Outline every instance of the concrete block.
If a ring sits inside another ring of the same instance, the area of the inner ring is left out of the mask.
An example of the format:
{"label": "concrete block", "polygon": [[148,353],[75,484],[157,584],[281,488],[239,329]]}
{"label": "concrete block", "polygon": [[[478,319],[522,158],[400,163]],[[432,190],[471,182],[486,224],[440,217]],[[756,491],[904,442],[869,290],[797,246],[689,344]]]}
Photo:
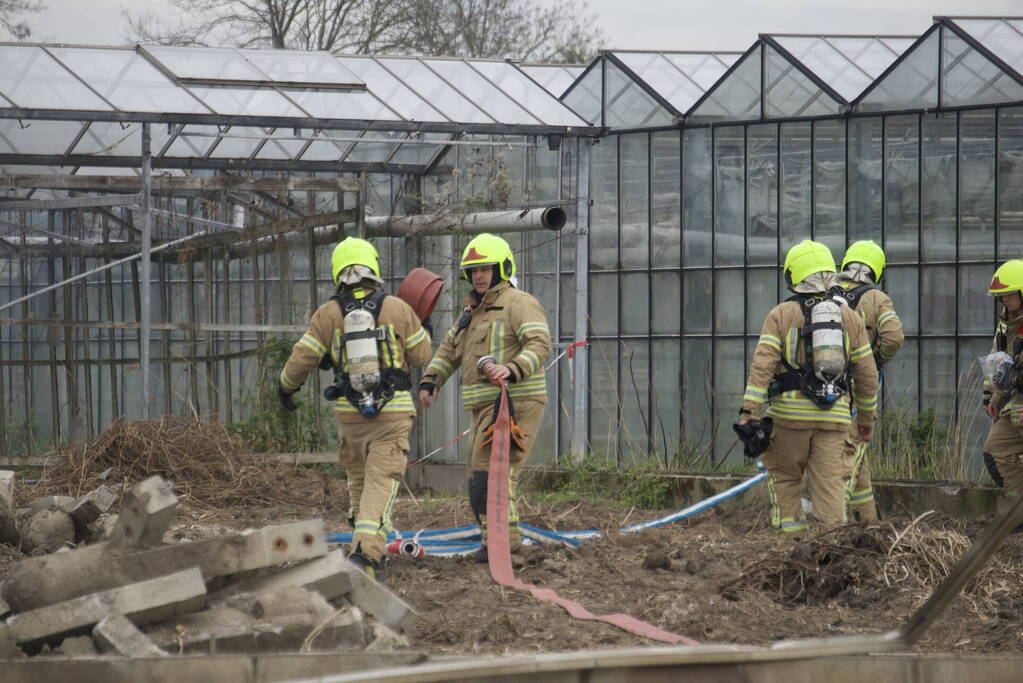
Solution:
{"label": "concrete block", "polygon": [[128,619],[123,614],[112,614],[99,622],[92,631],[92,639],[101,651],[105,653],[114,653],[131,657],[155,657],[166,656],[165,652],[158,647],[146,636]]}
{"label": "concrete block", "polygon": [[13,634],[7,624],[0,622],[0,660],[11,660],[26,656],[17,645]]}
{"label": "concrete block", "polygon": [[61,643],[54,651],[55,653],[70,657],[95,656],[98,651],[92,639],[87,636],[76,636],[65,638]]}
{"label": "concrete block", "polygon": [[10,607],[4,599],[0,596],[0,619],[6,618],[12,611]]}
{"label": "concrete block", "polygon": [[70,516],[66,512],[48,509],[42,509],[31,515],[21,532],[21,545],[24,552],[34,555],[53,553],[69,544],[75,541],[74,526]]}
{"label": "concrete block", "polygon": [[338,548],[322,557],[269,574],[242,580],[210,595],[209,600],[211,605],[225,604],[225,600],[231,596],[246,592],[259,592],[292,586],[300,586],[316,592],[329,600],[348,593],[351,589],[351,581],[349,577],[350,564],[345,560],[344,551]]}
{"label": "concrete block", "polygon": [[200,569],[204,578],[209,579],[289,562],[298,562],[326,555],[327,549],[323,520],[314,519],[277,526],[225,537],[159,547],[139,552],[127,552],[122,548],[106,542],[84,547],[69,552],[21,560],[12,566],[3,585],[3,596],[14,610],[21,612],[160,576],[193,567]]}
{"label": "concrete block", "polygon": [[174,514],[178,500],[174,494],[172,484],[157,475],[150,478],[132,487],[125,496],[123,505],[111,535],[111,543],[118,547],[142,549],[150,548],[162,543],[164,534]]}
{"label": "concrete block", "polygon": [[26,506],[33,512],[38,512],[44,510],[60,511],[67,513],[74,506],[75,498],[68,496],[46,496],[32,501]]}
{"label": "concrete block", "polygon": [[397,595],[378,582],[371,578],[346,559],[344,560],[348,567],[348,572],[353,587],[348,597],[353,603],[372,615],[378,620],[390,627],[409,630],[421,617],[406,603]]}
{"label": "concrete block", "polygon": [[94,594],[19,614],[8,619],[8,623],[17,643],[33,645],[53,638],[87,632],[97,623],[114,612],[122,613],[137,625],[161,621],[200,609],[204,603],[206,592],[202,576],[198,568],[188,570]]}
{"label": "concrete block", "polygon": [[300,587],[287,587],[264,591],[256,595],[251,612],[254,617],[267,621],[298,615],[305,615],[317,621],[328,618],[335,610],[322,595]]}
{"label": "concrete block", "polygon": [[107,486],[103,485],[78,499],[71,508],[69,512],[75,525],[76,530],[80,537],[87,529],[88,525],[98,519],[100,515],[107,512],[116,501],[117,497]]}
{"label": "concrete block", "polygon": [[0,470],[0,504],[4,504],[9,508],[13,510],[15,508],[14,499],[15,471],[11,470]]}

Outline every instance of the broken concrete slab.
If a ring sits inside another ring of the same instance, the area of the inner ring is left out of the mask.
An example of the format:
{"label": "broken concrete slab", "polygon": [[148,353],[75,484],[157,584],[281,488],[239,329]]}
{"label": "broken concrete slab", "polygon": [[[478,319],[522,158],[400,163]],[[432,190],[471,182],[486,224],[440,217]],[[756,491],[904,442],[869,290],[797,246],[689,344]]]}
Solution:
{"label": "broken concrete slab", "polygon": [[351,589],[351,580],[349,574],[351,563],[347,562],[343,550],[339,549],[328,552],[322,557],[269,574],[245,579],[224,588],[208,597],[211,605],[222,605],[232,596],[247,592],[258,592],[291,586],[299,586],[315,591],[328,600],[348,593]]}
{"label": "broken concrete slab", "polygon": [[130,657],[154,657],[167,656],[165,652],[158,647],[131,622],[128,618],[121,614],[115,613],[106,617],[95,626],[92,632],[92,639],[102,653],[114,653]]}
{"label": "broken concrete slab", "polygon": [[90,595],[12,616],[6,621],[17,643],[24,645],[34,645],[55,638],[89,631],[93,626],[113,612],[121,613],[137,625],[167,620],[200,609],[204,604],[206,592],[202,576],[198,569],[192,569]]}
{"label": "broken concrete slab", "polygon": [[225,537],[158,547],[146,551],[125,553],[122,548],[106,543],[79,548],[70,552],[23,559],[12,566],[2,587],[3,597],[13,609],[20,612],[44,606],[193,567],[200,569],[204,578],[208,579],[290,562],[296,562],[326,555],[327,547],[323,520],[314,519],[261,529]]}
{"label": "broken concrete slab", "polygon": [[78,499],[71,508],[69,512],[75,525],[76,531],[80,537],[86,532],[89,524],[97,520],[102,514],[107,512],[116,501],[117,497],[107,486],[102,485],[96,489]]}
{"label": "broken concrete slab", "polygon": [[410,647],[410,643],[409,639],[406,635],[398,633],[384,624],[377,622],[372,624],[372,640],[366,648],[366,652],[379,651],[386,652]]}
{"label": "broken concrete slab", "polygon": [[15,507],[14,502],[14,496],[15,474],[14,470],[0,470],[0,502],[5,503],[12,509]]}
{"label": "broken concrete slab", "polygon": [[272,621],[281,618],[297,615],[306,615],[315,620],[322,620],[329,617],[335,610],[322,595],[304,588],[294,586],[267,590],[256,595],[252,608],[252,615],[259,619]]}
{"label": "broken concrete slab", "polygon": [[31,515],[21,532],[21,546],[23,551],[29,554],[36,555],[53,553],[62,548],[69,543],[73,543],[75,538],[74,525],[70,517],[66,512],[48,509],[42,509]]}
{"label": "broken concrete slab", "polygon": [[58,511],[68,513],[75,503],[75,498],[68,496],[46,496],[31,501],[27,506],[33,513],[45,510]]}
{"label": "broken concrete slab", "polygon": [[125,496],[121,511],[111,534],[111,543],[116,546],[126,548],[147,549],[160,544],[176,509],[178,500],[173,491],[173,484],[156,475],[132,487]]}
{"label": "broken concrete slab", "polygon": [[0,542],[16,546],[20,543],[20,536],[18,530],[14,493],[15,473],[10,470],[0,470]]}
{"label": "broken concrete slab", "polygon": [[413,608],[406,603],[397,595],[375,580],[371,578],[346,559],[344,560],[348,567],[348,571],[352,586],[349,598],[352,602],[372,615],[381,622],[393,628],[398,628],[408,631],[420,618]]}
{"label": "broken concrete slab", "polygon": [[296,614],[263,621],[235,608],[225,607],[199,612],[147,629],[148,635],[155,644],[169,652],[187,654],[262,653],[297,651],[302,648],[308,639],[310,649],[324,650],[355,649],[362,650],[368,641],[370,630],[366,625],[361,611],[356,608],[334,611],[319,621],[307,614]]}
{"label": "broken concrete slab", "polygon": [[10,660],[26,656],[25,653],[17,645],[13,634],[7,624],[0,622],[0,660]]}

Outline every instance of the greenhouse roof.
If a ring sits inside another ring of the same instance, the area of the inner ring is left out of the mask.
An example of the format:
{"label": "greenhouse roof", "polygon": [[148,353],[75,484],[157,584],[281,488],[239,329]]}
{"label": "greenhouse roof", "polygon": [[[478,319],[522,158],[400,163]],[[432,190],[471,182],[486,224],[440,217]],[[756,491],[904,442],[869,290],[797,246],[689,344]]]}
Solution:
{"label": "greenhouse roof", "polygon": [[160,46],[102,47],[0,43],[0,61],[6,65],[0,75],[0,163],[93,166],[134,166],[141,154],[141,123],[167,124],[152,127],[153,166],[171,168],[219,168],[422,171],[449,139],[466,134],[535,135],[596,132],[579,116],[520,67],[508,61],[407,57],[335,56],[322,52]]}
{"label": "greenhouse roof", "polygon": [[548,91],[559,98],[585,70],[585,66],[571,65],[543,64],[519,64],[520,69]]}

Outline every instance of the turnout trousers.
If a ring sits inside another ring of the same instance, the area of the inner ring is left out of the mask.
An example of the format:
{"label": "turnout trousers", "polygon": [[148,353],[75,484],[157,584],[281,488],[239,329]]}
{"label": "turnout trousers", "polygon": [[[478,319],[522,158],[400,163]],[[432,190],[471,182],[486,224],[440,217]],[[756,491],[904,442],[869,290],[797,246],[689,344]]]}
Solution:
{"label": "turnout trousers", "polygon": [[984,451],[991,454],[1004,481],[1004,488],[1006,493],[1012,495],[1018,494],[1023,488],[1023,427],[1013,419],[1018,414],[1014,411],[1002,415],[992,424],[989,434],[983,446]]}

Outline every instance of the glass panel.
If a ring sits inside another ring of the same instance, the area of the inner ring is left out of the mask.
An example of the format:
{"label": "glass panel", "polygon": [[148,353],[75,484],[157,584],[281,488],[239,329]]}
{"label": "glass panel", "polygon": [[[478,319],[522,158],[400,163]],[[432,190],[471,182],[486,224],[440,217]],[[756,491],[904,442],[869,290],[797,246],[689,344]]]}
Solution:
{"label": "glass panel", "polygon": [[[680,112],[686,112],[706,91],[690,78],[665,55],[661,53],[637,52],[615,52],[614,56],[619,59],[646,83]],[[699,55],[704,61],[713,59],[711,55]]]}
{"label": "glass panel", "polygon": [[178,78],[264,82],[272,81],[251,64],[234,48],[213,48],[205,47],[200,50],[190,47],[168,46],[145,46],[143,49],[154,57],[165,67]]}
{"label": "glass panel", "polygon": [[744,279],[742,270],[714,271],[714,315],[715,333],[743,333],[745,309],[742,303],[744,299]]}
{"label": "glass panel", "polygon": [[959,403],[957,451],[965,458],[964,469],[970,480],[988,483],[990,479],[982,460],[982,446],[990,428],[990,421],[983,412],[982,405],[978,398],[981,393],[982,380],[977,358],[990,352],[990,339],[964,338],[960,337],[958,341],[959,373],[959,384],[958,389]]}
{"label": "glass panel", "polygon": [[[391,163],[419,164],[424,165],[430,162],[436,154],[443,149],[441,146],[433,145],[411,144],[402,144],[395,156],[391,159]],[[441,135],[437,134],[422,134],[427,139],[444,139],[450,136],[445,134]]]}
{"label": "glass panel", "polygon": [[749,120],[761,118],[761,56],[759,46],[741,60],[730,74],[718,83],[709,93],[707,97],[690,115],[688,120],[695,122],[731,120]]}
{"label": "glass panel", "polygon": [[756,269],[758,270],[748,270],[746,274],[747,283],[746,296],[746,333],[752,335],[759,335],[762,329],[764,320],[772,308],[779,303],[777,292],[777,273],[774,269],[766,270]]}
{"label": "glass panel", "polygon": [[489,114],[496,122],[509,123],[538,124],[542,122],[509,97],[500,91],[463,61],[456,60],[425,59],[421,62],[437,73],[448,83]]}
{"label": "glass panel", "polygon": [[919,345],[917,339],[907,339],[896,357],[884,366],[883,406],[885,411],[890,411],[898,413],[906,413],[908,418],[918,411],[918,391],[920,387],[918,361],[918,349]]}
{"label": "glass panel", "polygon": [[583,71],[583,67],[569,67],[553,65],[519,65],[520,69],[527,75],[554,96],[560,98]]}
{"label": "glass panel", "polygon": [[649,238],[650,232],[649,209],[649,137],[645,132],[620,136],[620,162],[619,177],[621,197],[621,230],[619,239],[620,249],[621,268],[645,268],[649,266]]}
{"label": "glass panel", "polygon": [[955,356],[955,339],[942,340],[921,340],[920,365],[921,376],[927,379],[921,386],[921,402],[924,409],[934,409],[936,421],[935,429],[947,432],[949,426],[948,421],[953,411],[955,400],[956,364],[948,361]]}
{"label": "glass panel", "polygon": [[543,124],[555,125],[576,126],[586,123],[573,113],[548,92],[539,87],[516,68],[513,64],[504,62],[475,61],[470,64],[506,93]]}
{"label": "glass panel", "polygon": [[829,246],[833,252],[844,250],[846,242],[846,126],[845,121],[817,121],[813,123],[814,135],[814,238]]}
{"label": "glass panel", "polygon": [[745,168],[745,128],[740,126],[714,128],[715,216],[714,227],[715,265],[742,265],[744,260],[745,186],[744,172]]}
{"label": "glass panel", "polygon": [[[994,252],[995,226],[996,148],[996,115],[994,110],[978,110],[961,112],[959,127],[959,179],[960,259],[991,259]],[[1014,182],[1004,176],[997,182]],[[999,238],[1004,240],[1008,233],[1003,232]],[[1011,252],[1014,258],[1020,254],[1015,250]]]}
{"label": "glass panel", "polygon": [[561,98],[572,110],[581,116],[592,125],[601,125],[602,101],[602,75],[601,62],[591,67],[584,77],[576,82]]}
{"label": "glass panel", "polygon": [[315,89],[296,89],[286,88],[283,92],[313,117],[394,121],[401,120],[397,115],[382,104],[374,95],[367,91],[342,92],[333,90]]}
{"label": "glass panel", "polygon": [[919,140],[918,119],[916,115],[886,117],[885,122],[885,249],[888,262],[914,262],[918,261],[920,196],[919,191]]}
{"label": "glass panel", "polygon": [[770,46],[765,45],[766,59],[765,79],[766,117],[790,117],[813,116],[840,113],[843,106],[822,90],[793,64]]}
{"label": "glass panel", "polygon": [[652,364],[656,371],[652,373],[651,415],[655,418],[652,427],[652,443],[654,452],[663,455],[666,459],[674,457],[678,452],[681,440],[681,399],[683,380],[681,373],[681,340],[676,339],[656,340],[651,341]]}
{"label": "glass panel", "polygon": [[680,134],[675,131],[654,133],[651,137],[652,150],[651,155],[652,170],[651,175],[651,208],[652,212],[651,229],[651,266],[680,267],[681,252],[680,163]]}
{"label": "glass panel", "polygon": [[812,213],[812,161],[811,157],[812,141],[812,124],[809,122],[780,124],[781,197],[781,222],[779,258],[782,260],[790,247],[811,235]]}
{"label": "glass panel", "polygon": [[[675,66],[704,91],[713,87],[731,66],[741,57],[743,53],[733,52],[703,53],[698,52],[694,53],[690,52],[673,53],[669,52],[660,54]],[[686,111],[688,107],[679,110]]]}
{"label": "glass panel", "polygon": [[797,59],[850,102],[865,90],[897,57],[900,53],[890,48],[878,39],[864,37],[814,36],[778,36],[774,39]]}
{"label": "glass panel", "polygon": [[[357,143],[345,159],[346,161],[361,162],[383,162],[391,155],[395,148],[395,144],[372,142],[361,142]],[[377,131],[369,135],[374,138],[401,138],[403,134],[395,132]]]}
{"label": "glass panel", "polygon": [[612,128],[635,128],[665,126],[675,123],[675,115],[664,107],[611,61],[605,59],[606,87],[605,125]]}
{"label": "glass panel", "polygon": [[651,384],[650,364],[648,342],[644,340],[621,341],[621,366],[620,401],[622,416],[621,446],[623,462],[632,462],[643,459],[649,452],[649,391]]}
{"label": "glass panel", "polygon": [[683,447],[687,453],[706,455],[711,451],[714,432],[711,411],[713,397],[711,339],[684,339],[682,344],[683,364],[683,382],[682,387],[684,423],[681,430],[682,434]]}
{"label": "glass panel", "polygon": [[51,47],[53,54],[87,82],[117,108],[124,111],[150,111],[163,112],[206,113],[210,111],[185,90],[179,87],[153,66],[142,56],[133,50]]}
{"label": "glass panel", "polygon": [[921,241],[923,260],[954,260],[956,253],[956,195],[957,183],[956,136],[957,114],[922,115]]}
{"label": "glass panel", "polygon": [[449,120],[412,90],[407,87],[392,74],[371,58],[343,56],[337,58],[339,62],[368,83],[370,91],[406,119],[424,121],[444,121]]}
{"label": "glass panel", "polygon": [[559,310],[560,326],[560,334],[570,339],[574,339],[575,331],[576,294],[575,277],[574,273],[567,275],[562,275],[560,279],[560,306]]}
{"label": "glass panel", "polygon": [[622,334],[647,334],[649,330],[650,318],[649,285],[649,275],[645,273],[621,273],[621,298]]}
{"label": "glass panel", "polygon": [[683,272],[683,289],[684,303],[682,312],[683,320],[683,329],[686,334],[710,333],[712,329],[712,300],[713,292],[711,270]]}
{"label": "glass panel", "polygon": [[857,118],[848,120],[848,192],[849,214],[848,239],[852,242],[863,239],[872,239],[880,243],[882,232],[882,117],[872,118]]}
{"label": "glass panel", "polygon": [[313,141],[302,156],[303,160],[338,160],[344,157],[355,143],[350,140],[359,136],[361,132],[355,131],[334,130],[330,131],[321,131],[317,137],[329,138],[334,137],[345,138],[349,141]]}
{"label": "glass panel", "polygon": [[751,264],[778,264],[778,128],[776,124],[750,125],[747,130],[746,221],[746,263]]}
{"label": "glass panel", "polygon": [[589,305],[590,311],[590,327],[595,335],[606,336],[614,336],[619,334],[618,314],[619,308],[618,300],[619,294],[618,274],[614,273],[592,273],[590,277]]}
{"label": "glass panel", "polygon": [[[943,77],[942,92],[943,106],[957,106],[1019,101],[1023,99],[1023,87],[1016,80],[987,58],[972,48],[952,30],[943,30],[944,44],[942,59]],[[1023,44],[1023,35],[1019,40]]]}
{"label": "glass panel", "polygon": [[618,136],[611,136],[602,139],[591,148],[591,193],[589,249],[590,265],[592,269],[614,269],[618,267]]}
{"label": "glass panel", "polygon": [[717,339],[714,343],[714,385],[715,425],[714,462],[722,462],[728,454],[728,461],[734,464],[742,462],[744,457],[741,449],[733,449],[728,453],[733,442],[731,427],[742,401],[747,371],[744,355],[745,345],[743,339]]}
{"label": "glass panel", "polygon": [[683,130],[683,159],[682,216],[684,253],[683,264],[687,266],[702,266],[711,265],[713,213],[713,171],[711,147],[712,143],[712,130],[708,128]]}
{"label": "glass panel", "polygon": [[338,86],[364,86],[365,82],[338,60],[323,52],[312,52],[293,50],[281,50],[241,49],[240,53],[261,72],[275,81],[309,84],[328,84]]}
{"label": "glass panel", "polygon": [[277,92],[268,88],[250,88],[227,86],[212,86],[190,85],[186,87],[216,113],[255,116],[286,116],[303,117],[307,115]]}
{"label": "glass panel", "polygon": [[959,272],[959,333],[993,335],[995,327],[997,305],[994,298],[986,292],[995,268],[987,265],[962,265]]}
{"label": "glass panel", "polygon": [[39,47],[0,45],[0,63],[3,67],[0,71],[0,92],[19,107],[46,109],[73,109],[110,111],[111,107],[105,103],[56,61]]}
{"label": "glass panel", "polygon": [[652,306],[652,316],[650,324],[650,332],[654,334],[672,334],[676,335],[681,333],[680,314],[680,272],[655,272],[651,274]]}
{"label": "glass panel", "polygon": [[[216,126],[195,126],[191,125],[183,127],[169,148],[164,152],[162,156],[173,157],[204,156],[206,152],[217,140],[216,136],[219,132]],[[202,134],[202,137],[190,135],[191,133]],[[158,149],[153,149],[154,155],[158,154]]]}
{"label": "glass panel", "polygon": [[[7,153],[36,154],[65,154],[75,137],[80,131],[84,124],[78,122],[48,121],[44,120],[22,121],[10,119],[0,119],[0,152]],[[5,170],[10,171],[10,167],[5,166]],[[37,169],[31,173],[37,173],[41,171]],[[139,148],[134,153],[138,154]]]}
{"label": "glass panel", "polygon": [[[954,18],[955,23],[966,31],[988,50],[1019,73],[1023,73],[1023,20],[1017,19],[966,19]],[[951,35],[952,31],[948,31],[946,35]]]}
{"label": "glass panel", "polygon": [[468,99],[445,82],[417,59],[407,58],[380,58],[376,60],[416,92],[421,97],[431,103],[443,106],[443,110],[449,119],[459,122],[478,123],[491,123],[495,120],[475,106]]}
{"label": "glass panel", "polygon": [[903,324],[904,333],[908,336],[919,334],[919,300],[922,292],[927,290],[920,290],[920,284],[918,280],[918,268],[906,266],[891,266],[885,268],[884,279],[885,288],[892,300],[895,308]]}
{"label": "glass panel", "polygon": [[937,104],[937,91],[939,31],[935,27],[927,38],[913,49],[896,67],[879,81],[856,106],[859,111],[887,111],[909,109],[935,108]]}
{"label": "glass panel", "polygon": [[[252,155],[260,143],[260,140],[256,139],[223,138],[216,142],[210,153],[210,157],[221,158],[246,158]],[[227,132],[237,134],[252,134],[254,129],[232,128]]]}
{"label": "glass panel", "polygon": [[[1023,108],[1004,108],[999,111],[998,132],[998,234],[997,239],[999,259],[1018,258],[1023,254],[1023,194],[1020,190],[1023,185]],[[966,186],[967,169],[964,164],[962,186]]]}
{"label": "glass panel", "polygon": [[951,266],[929,266],[922,269],[921,307],[922,307],[921,331],[926,334],[956,334],[956,277],[955,268]]}
{"label": "glass panel", "polygon": [[608,390],[589,393],[589,416],[590,448],[595,453],[616,462],[618,453],[618,434],[620,427],[618,416],[618,392],[610,389],[619,386],[618,371],[619,350],[617,341],[593,340],[588,348],[590,385],[604,387]]}

